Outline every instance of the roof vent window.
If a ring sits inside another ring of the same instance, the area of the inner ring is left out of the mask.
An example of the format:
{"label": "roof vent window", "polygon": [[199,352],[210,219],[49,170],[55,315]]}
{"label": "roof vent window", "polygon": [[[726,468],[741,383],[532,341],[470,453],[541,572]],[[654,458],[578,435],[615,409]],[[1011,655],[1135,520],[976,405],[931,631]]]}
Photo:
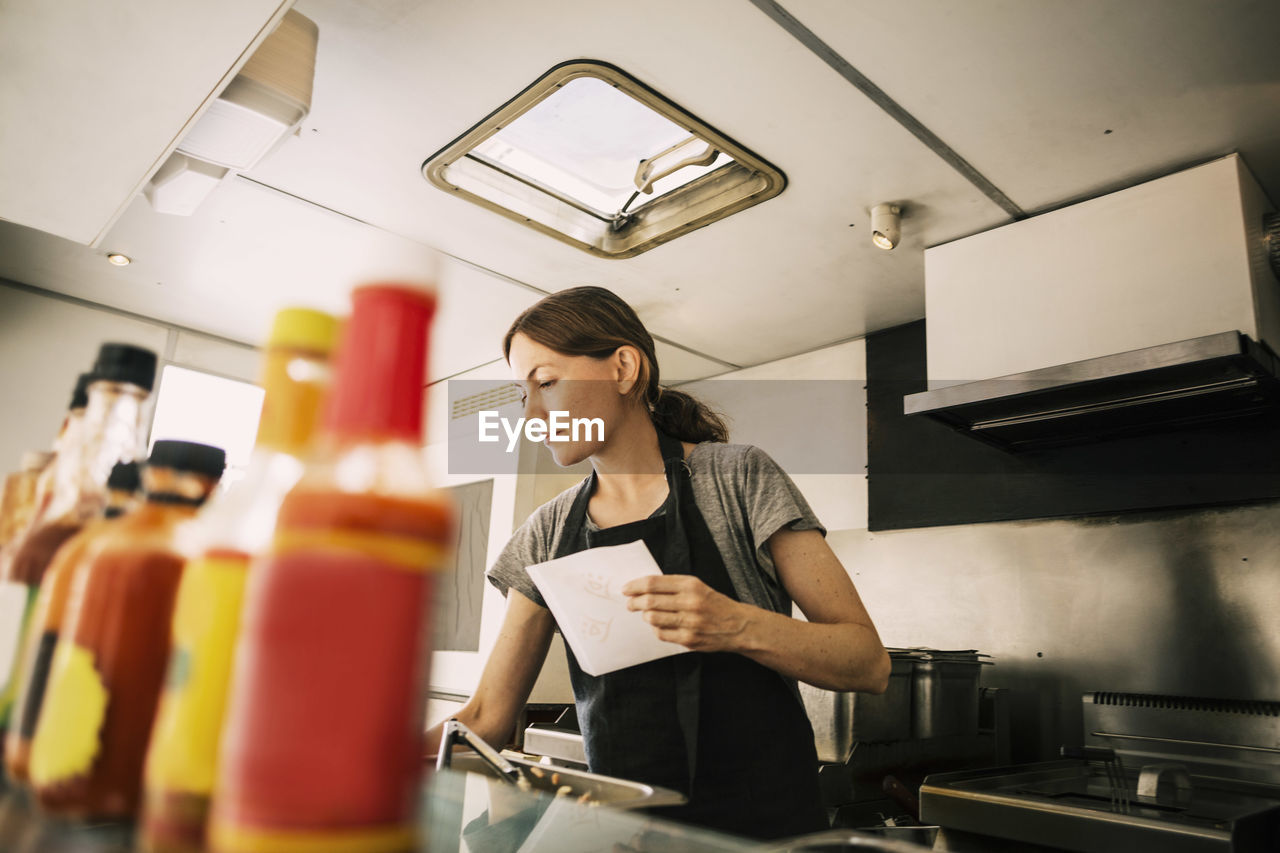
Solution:
{"label": "roof vent window", "polygon": [[423,164],[423,173],[432,183],[592,253],[607,257],[629,257],[780,193],[786,181],[780,171],[617,69],[601,63],[579,61],[555,67],[522,93]]}

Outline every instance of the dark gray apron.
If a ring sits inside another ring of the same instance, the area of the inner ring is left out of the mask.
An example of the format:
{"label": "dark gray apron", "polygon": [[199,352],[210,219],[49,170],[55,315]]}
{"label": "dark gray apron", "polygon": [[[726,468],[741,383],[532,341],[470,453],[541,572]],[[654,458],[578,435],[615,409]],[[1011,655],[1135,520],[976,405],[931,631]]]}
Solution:
{"label": "dark gray apron", "polygon": [[[756,838],[777,838],[828,828],[819,793],[814,735],[798,697],[778,673],[740,654],[689,652],[598,676],[584,673],[569,650],[568,663],[590,771],[676,789],[690,796],[687,805],[652,809],[653,815]],[[662,515],[587,533],[587,548],[643,541],[665,574],[692,574],[723,595],[738,600],[720,553],[693,499],[690,475],[679,440],[658,433],[670,493]],[[555,558],[576,552],[596,482],[594,471],[571,507]]]}

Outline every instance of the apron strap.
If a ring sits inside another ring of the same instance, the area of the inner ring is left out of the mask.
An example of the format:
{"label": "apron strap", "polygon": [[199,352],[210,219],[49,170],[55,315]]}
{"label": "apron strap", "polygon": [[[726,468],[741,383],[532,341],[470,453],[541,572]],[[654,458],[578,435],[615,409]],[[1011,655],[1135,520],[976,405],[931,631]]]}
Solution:
{"label": "apron strap", "polygon": [[[663,521],[665,532],[661,568],[664,573],[695,575],[685,515],[689,511],[697,511],[693,499],[689,467],[684,458],[684,447],[678,439],[658,431],[658,440],[669,490],[668,506]],[[674,695],[676,718],[684,740],[689,784],[693,781],[697,769],[698,735],[701,705],[703,655],[695,652],[678,655],[670,659],[675,675]],[[581,530],[586,526],[588,505],[597,485],[597,476],[594,469],[575,497],[565,521],[554,555],[560,557],[576,552]],[[710,586],[737,599],[722,564],[709,568],[718,570],[708,580]]]}

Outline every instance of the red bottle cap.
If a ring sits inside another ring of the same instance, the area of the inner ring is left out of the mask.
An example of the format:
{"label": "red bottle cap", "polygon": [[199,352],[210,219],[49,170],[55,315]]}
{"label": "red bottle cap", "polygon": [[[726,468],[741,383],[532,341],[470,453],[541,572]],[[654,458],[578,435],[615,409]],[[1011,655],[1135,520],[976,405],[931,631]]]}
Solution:
{"label": "red bottle cap", "polygon": [[429,324],[436,310],[435,294],[409,285],[389,283],[364,286],[352,292],[353,309],[343,333],[326,421],[330,433],[344,439],[421,441]]}

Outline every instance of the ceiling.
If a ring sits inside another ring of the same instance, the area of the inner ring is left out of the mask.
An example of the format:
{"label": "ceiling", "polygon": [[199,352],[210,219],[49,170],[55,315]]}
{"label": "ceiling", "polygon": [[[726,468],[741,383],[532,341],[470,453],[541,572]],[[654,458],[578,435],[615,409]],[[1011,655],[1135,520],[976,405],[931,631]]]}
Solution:
{"label": "ceiling", "polygon": [[[634,305],[686,379],[757,364],[923,317],[923,249],[1238,149],[1274,200],[1280,197],[1280,32],[1274,3],[1237,0],[899,0],[890,4],[852,0],[658,0],[632,5],[492,0],[479,4],[401,0],[298,0],[295,8],[319,24],[320,38],[312,109],[300,132],[246,175],[226,180],[191,218],[157,215],[141,196],[131,200],[94,248],[14,223],[0,223],[0,277],[239,340],[260,341],[276,307],[297,301],[341,311],[350,285],[374,277],[420,273],[432,263],[429,246],[446,254],[433,379],[460,372],[500,357],[499,338],[514,315],[545,293],[580,284],[607,285]],[[434,188],[419,173],[422,162],[557,63],[586,56],[615,64],[780,167],[789,180],[782,195],[629,260],[598,259]],[[903,242],[891,253],[870,246],[867,211],[884,200],[904,205]],[[82,73],[59,106],[72,112],[101,97]],[[136,263],[121,269],[105,264],[105,251],[129,253]],[[4,64],[0,92],[20,85]],[[165,90],[167,77],[152,70],[153,86]],[[200,79],[222,80],[226,63]]]}

